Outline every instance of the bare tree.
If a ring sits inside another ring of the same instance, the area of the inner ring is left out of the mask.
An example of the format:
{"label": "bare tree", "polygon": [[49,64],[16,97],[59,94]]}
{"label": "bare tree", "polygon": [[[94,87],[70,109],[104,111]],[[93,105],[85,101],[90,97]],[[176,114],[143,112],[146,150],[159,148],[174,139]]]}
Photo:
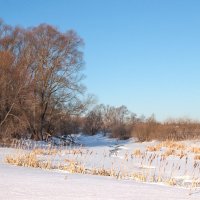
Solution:
{"label": "bare tree", "polygon": [[24,102],[30,90],[27,80],[29,80],[28,72],[23,58],[21,55],[21,43],[20,39],[23,34],[23,30],[19,28],[13,28],[4,24],[2,20],[0,23],[0,84],[0,136],[3,132],[3,134],[8,136],[11,132],[14,134],[19,134],[19,132],[23,132],[26,128],[26,123],[23,115],[20,111],[20,103]]}
{"label": "bare tree", "polygon": [[82,97],[85,92],[85,88],[81,83],[83,76],[82,72],[83,62],[83,56],[81,50],[83,43],[82,39],[73,31],[69,31],[65,33],[59,32],[56,28],[49,25],[43,24],[34,28],[24,29],[17,27],[11,27],[4,24],[3,21],[0,21],[0,84],[0,128],[7,127],[6,122],[13,121],[23,122],[24,132],[29,132],[34,139],[43,139],[45,132],[58,130],[53,123],[57,120],[66,115],[75,115],[79,114],[85,110],[88,104],[88,98],[84,103]]}
{"label": "bare tree", "polygon": [[99,132],[103,132],[104,125],[103,122],[103,117],[101,111],[98,107],[96,107],[88,113],[85,118],[84,128],[83,131],[88,134],[93,135],[97,134]]}
{"label": "bare tree", "polygon": [[34,127],[34,131],[39,139],[43,139],[43,134],[49,122],[54,116],[60,114],[57,112],[53,112],[56,110],[66,111],[66,112],[78,109],[79,104],[81,110],[80,102],[78,95],[84,93],[84,87],[80,83],[83,77],[81,73],[80,74],[83,64],[82,53],[79,49],[83,43],[82,39],[78,37],[74,31],[71,31],[64,33],[59,32],[56,28],[44,24],[30,30],[26,33],[27,43],[29,44],[28,48],[28,52],[32,53],[35,61],[31,64],[34,92],[34,111],[35,117],[33,127]]}

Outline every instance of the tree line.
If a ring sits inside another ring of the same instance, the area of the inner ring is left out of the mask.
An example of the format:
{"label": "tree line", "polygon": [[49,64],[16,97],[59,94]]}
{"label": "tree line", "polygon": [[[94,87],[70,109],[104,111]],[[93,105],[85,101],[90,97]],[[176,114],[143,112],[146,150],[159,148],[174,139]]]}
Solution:
{"label": "tree line", "polygon": [[126,106],[115,107],[111,106],[106,106],[101,104],[96,106],[89,112],[87,114],[84,119],[85,120],[84,125],[83,132],[92,135],[96,134],[100,132],[107,134],[111,137],[122,139],[128,139],[132,137],[141,142],[145,141],[158,140],[177,140],[196,139],[200,137],[200,125],[199,121],[197,121],[185,118],[173,119],[169,119],[162,122],[157,121],[154,114],[149,117],[142,116],[138,116],[134,113],[128,110]]}

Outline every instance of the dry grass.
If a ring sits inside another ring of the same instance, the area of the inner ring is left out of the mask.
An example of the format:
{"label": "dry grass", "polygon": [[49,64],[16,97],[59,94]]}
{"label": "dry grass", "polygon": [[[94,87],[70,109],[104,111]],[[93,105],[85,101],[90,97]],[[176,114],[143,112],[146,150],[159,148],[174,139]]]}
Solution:
{"label": "dry grass", "polygon": [[157,145],[155,146],[148,146],[146,149],[146,150],[151,152],[160,151],[160,147]]}
{"label": "dry grass", "polygon": [[62,165],[61,163],[58,167],[60,170],[64,170],[69,172],[72,173],[78,173],[85,174],[86,172],[85,167],[79,163],[75,161],[71,160],[65,160],[66,164]]}
{"label": "dry grass", "polygon": [[183,151],[179,152],[181,153],[176,153],[175,156],[178,156],[181,160],[184,156],[185,157],[188,155]]}
{"label": "dry grass", "polygon": [[160,148],[165,147],[170,149],[179,150],[186,150],[186,146],[183,144],[182,143],[169,140],[162,142],[157,145],[158,149],[160,146]]}
{"label": "dry grass", "polygon": [[176,155],[176,151],[172,149],[169,149],[163,153],[162,156],[162,157],[166,157],[164,158],[171,156],[172,155]]}
{"label": "dry grass", "polygon": [[173,178],[169,178],[171,179],[166,180],[166,183],[172,186],[173,186],[177,185],[177,181]]}
{"label": "dry grass", "polygon": [[131,177],[135,180],[145,182],[147,181],[147,178],[143,173],[139,172],[135,172],[133,173],[132,173]]}
{"label": "dry grass", "polygon": [[168,141],[161,142],[156,145],[152,146],[148,146],[146,149],[147,151],[152,152],[161,151],[162,148],[166,148],[168,149],[166,153],[165,154],[169,156],[170,155],[174,155],[174,154],[176,150],[178,151],[182,151],[182,152],[187,149],[187,146],[181,143],[176,142],[167,140]]}
{"label": "dry grass", "polygon": [[185,156],[186,156],[185,150],[187,150],[187,146],[182,143],[177,142],[169,140],[166,141],[162,142],[161,142],[153,146],[148,146],[146,149],[146,151],[151,152],[161,151],[162,149],[166,151],[161,154],[161,155],[163,158],[167,158],[167,157],[171,156],[171,155],[180,157],[180,159],[184,157]]}
{"label": "dry grass", "polygon": [[198,147],[192,147],[191,152],[196,154],[200,154],[200,148]]}
{"label": "dry grass", "polygon": [[12,156],[10,155],[6,156],[6,161],[7,163],[19,166],[30,167],[46,169],[52,169],[53,167],[51,163],[51,161],[42,161],[38,159],[36,154],[34,152],[30,152],[32,153],[29,153],[21,155],[12,155]]}
{"label": "dry grass", "polygon": [[117,173],[112,169],[113,170],[101,168],[99,169],[95,169],[95,168],[91,170],[91,172],[93,175],[108,176],[117,177]]}
{"label": "dry grass", "polygon": [[80,163],[74,160],[67,159],[63,160],[66,162],[62,163],[64,164],[60,163],[57,165],[53,165],[51,161],[46,161],[38,159],[37,155],[54,155],[55,152],[53,151],[51,152],[39,149],[36,149],[29,153],[26,153],[22,155],[18,154],[14,155],[10,155],[6,156],[5,161],[10,164],[20,166],[37,168],[46,169],[56,169],[63,170],[67,171],[71,173],[92,174],[92,175],[109,176],[117,177],[117,173],[112,168],[112,170],[101,168],[86,169],[83,164]]}
{"label": "dry grass", "polygon": [[194,158],[194,160],[200,160],[200,155],[195,155]]}
{"label": "dry grass", "polygon": [[[104,152],[102,158],[103,159],[98,162],[102,163],[101,167],[94,166],[90,168],[86,168],[88,159],[91,162],[91,155],[94,156],[98,155],[97,152],[82,148],[78,149],[53,149],[55,148],[43,149],[37,148],[33,150],[28,153],[24,153],[20,155],[12,155],[6,157],[6,162],[12,164],[20,166],[32,167],[46,169],[55,169],[64,170],[71,173],[92,174],[90,175],[109,176],[114,177],[118,179],[122,178],[125,179],[131,179],[144,182],[162,182],[171,185],[180,185],[181,183],[177,181],[174,177],[175,177],[184,171],[183,175],[187,174],[188,167],[191,163],[191,159],[189,157],[189,153],[185,151],[189,149],[193,152],[198,152],[199,149],[196,147],[192,149],[181,143],[176,142],[172,141],[166,141],[160,143],[153,146],[149,146],[143,151],[140,149],[136,149],[131,153],[127,151],[124,155],[124,158],[120,161],[116,159],[116,163],[112,163],[112,168],[105,168],[104,165],[106,161],[105,160],[110,158],[109,153]],[[196,180],[199,176],[198,172],[200,171],[198,163],[200,159],[200,155],[196,154],[194,159],[197,164],[193,165],[194,176],[192,180]],[[127,165],[127,161],[132,162],[133,169],[128,169],[129,165]],[[175,161],[172,161],[171,156],[176,156]],[[54,158],[59,161],[57,163],[53,162]],[[48,161],[44,161],[48,159]],[[181,166],[180,161],[182,164]]]}
{"label": "dry grass", "polygon": [[137,149],[133,151],[132,155],[138,157],[140,157],[142,155],[142,151],[141,153],[140,149]]}

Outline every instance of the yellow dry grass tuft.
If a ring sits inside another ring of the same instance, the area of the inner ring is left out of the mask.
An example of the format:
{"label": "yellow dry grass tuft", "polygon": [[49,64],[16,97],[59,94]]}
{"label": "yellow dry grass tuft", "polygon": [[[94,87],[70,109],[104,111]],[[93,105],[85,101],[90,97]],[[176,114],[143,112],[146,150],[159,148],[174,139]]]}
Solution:
{"label": "yellow dry grass tuft", "polygon": [[53,167],[50,161],[44,161],[46,162],[37,159],[37,155],[33,152],[29,153],[21,155],[12,155],[12,156],[10,155],[6,156],[6,161],[7,163],[19,166],[30,167],[46,169],[52,169]]}
{"label": "yellow dry grass tuft", "polygon": [[140,157],[142,155],[142,151],[141,153],[140,149],[137,149],[133,151],[132,155],[138,157]]}
{"label": "yellow dry grass tuft", "polygon": [[200,155],[195,155],[194,158],[194,160],[200,160]]}
{"label": "yellow dry grass tuft", "polygon": [[198,147],[192,147],[191,152],[196,154],[200,154],[200,148]]}
{"label": "yellow dry grass tuft", "polygon": [[161,156],[165,158],[166,158],[172,155],[176,155],[176,151],[172,149],[169,149],[165,151]]}
{"label": "yellow dry grass tuft", "polygon": [[66,160],[64,161],[68,163],[66,164],[60,164],[58,168],[61,170],[65,170],[71,173],[78,173],[85,174],[86,172],[85,167],[79,163],[75,161],[71,160]]}
{"label": "yellow dry grass tuft", "polygon": [[139,181],[146,182],[147,178],[145,175],[139,172],[135,172],[131,174],[133,175],[131,177],[135,180]]}
{"label": "yellow dry grass tuft", "polygon": [[113,170],[108,170],[103,168],[95,169],[96,168],[92,169],[92,172],[90,172],[94,175],[107,176],[109,176],[116,177],[117,175],[115,171]]}
{"label": "yellow dry grass tuft", "polygon": [[160,151],[160,147],[158,146],[148,146],[146,150],[151,152]]}
{"label": "yellow dry grass tuft", "polygon": [[166,179],[166,183],[172,186],[173,186],[177,185],[177,181],[175,179],[171,178],[167,180]]}
{"label": "yellow dry grass tuft", "polygon": [[161,142],[159,145],[162,147],[164,147],[176,150],[185,150],[187,148],[186,145],[185,145],[182,143],[168,140],[167,141]]}

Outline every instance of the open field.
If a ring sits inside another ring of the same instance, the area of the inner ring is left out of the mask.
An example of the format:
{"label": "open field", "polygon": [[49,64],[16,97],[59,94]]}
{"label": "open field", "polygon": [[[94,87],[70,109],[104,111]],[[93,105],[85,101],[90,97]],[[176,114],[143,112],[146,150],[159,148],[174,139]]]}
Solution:
{"label": "open field", "polygon": [[54,147],[44,143],[35,143],[28,141],[21,143],[13,143],[14,148],[1,148],[0,179],[0,189],[1,187],[0,199],[103,199],[120,199],[124,198],[129,199],[200,199],[200,177],[199,173],[200,169],[199,150],[199,141],[192,141],[176,142],[172,141],[160,142],[155,141],[151,142],[137,143],[132,139],[122,141],[105,137],[101,135],[91,136],[85,136],[79,135],[76,140],[82,146],[64,147],[65,146]]}

